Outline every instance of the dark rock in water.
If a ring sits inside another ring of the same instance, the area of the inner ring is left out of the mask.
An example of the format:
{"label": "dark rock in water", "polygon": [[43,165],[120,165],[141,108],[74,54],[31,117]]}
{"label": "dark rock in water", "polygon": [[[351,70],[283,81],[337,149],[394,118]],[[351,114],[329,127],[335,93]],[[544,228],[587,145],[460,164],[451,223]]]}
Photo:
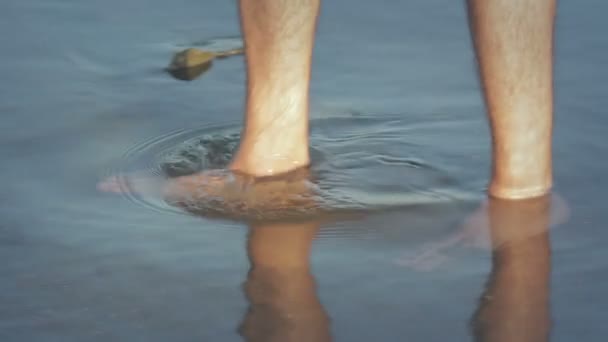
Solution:
{"label": "dark rock in water", "polygon": [[194,80],[209,69],[211,68],[213,59],[218,55],[216,53],[190,48],[176,53],[170,64],[166,69],[167,72],[177,79],[182,80]]}
{"label": "dark rock in water", "polygon": [[218,53],[207,51],[191,48],[184,50],[179,52],[175,54],[170,64],[167,69],[173,69],[190,68],[198,66],[203,65],[210,62],[217,57]]}
{"label": "dark rock in water", "polygon": [[195,79],[212,67],[212,60],[218,58],[223,58],[235,55],[242,54],[243,50],[239,48],[223,51],[218,51],[216,52],[192,48],[188,48],[175,54],[170,64],[166,69],[167,72],[177,79],[190,81]]}
{"label": "dark rock in water", "polygon": [[173,69],[167,68],[167,72],[176,79],[186,81],[191,81],[197,78],[204,73],[210,69],[212,65],[211,61],[207,62],[207,63],[192,67],[186,68],[177,68]]}

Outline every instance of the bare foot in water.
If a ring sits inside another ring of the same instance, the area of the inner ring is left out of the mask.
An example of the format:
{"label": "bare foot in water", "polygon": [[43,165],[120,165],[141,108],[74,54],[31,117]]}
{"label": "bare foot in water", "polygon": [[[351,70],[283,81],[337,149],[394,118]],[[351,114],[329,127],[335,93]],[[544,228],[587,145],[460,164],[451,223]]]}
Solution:
{"label": "bare foot in water", "polygon": [[[445,253],[450,249],[461,246],[468,246],[478,248],[495,250],[505,245],[519,242],[531,238],[565,222],[569,216],[569,209],[565,201],[558,194],[549,194],[539,197],[520,200],[504,200],[491,197],[467,218],[459,231],[443,240],[423,245],[419,252],[412,256],[405,256],[397,260],[396,264],[420,271],[429,271],[434,269],[449,260]],[[511,227],[525,227],[525,229],[515,229],[500,228],[503,222]]]}
{"label": "bare foot in water", "polygon": [[319,208],[315,200],[315,186],[311,179],[308,168],[301,168],[290,172],[274,176],[256,177],[229,170],[211,170],[189,175],[172,178],[167,178],[139,173],[124,174],[107,178],[98,184],[97,189],[102,192],[119,193],[129,193],[143,198],[147,197],[158,200],[162,200],[170,205],[200,216],[216,216],[239,219],[267,219],[288,218],[294,215],[301,215],[307,212],[312,214],[315,210]]}

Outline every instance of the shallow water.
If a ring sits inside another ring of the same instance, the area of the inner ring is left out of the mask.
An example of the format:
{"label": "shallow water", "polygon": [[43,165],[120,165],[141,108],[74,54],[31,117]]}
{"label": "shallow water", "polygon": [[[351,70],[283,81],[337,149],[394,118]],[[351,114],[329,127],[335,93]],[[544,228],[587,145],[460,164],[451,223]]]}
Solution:
{"label": "shallow water", "polygon": [[[480,198],[480,189],[473,189],[460,169],[449,167],[453,160],[462,157],[447,154],[440,147],[404,141],[403,136],[413,129],[425,129],[419,125],[403,120],[401,116],[380,118],[353,113],[343,113],[332,117],[311,120],[310,146],[312,161],[311,168],[299,170],[288,175],[259,180],[226,171],[238,144],[240,127],[236,125],[212,126],[173,132],[144,142],[131,148],[109,173],[119,178],[106,184],[118,183],[119,187],[116,191],[135,202],[153,209],[175,213],[187,212],[206,217],[212,216],[247,222],[277,220],[345,218],[354,215],[374,214],[402,209],[413,206],[473,202]],[[176,186],[169,185],[196,173],[204,173],[193,192],[175,191]],[[403,175],[407,175],[399,185],[394,183]]]}
{"label": "shallow water", "polygon": [[[396,2],[324,1],[315,54],[312,91],[313,142],[322,193],[333,207],[385,209],[339,221],[323,221],[288,230],[186,215],[153,196],[137,198],[97,192],[96,183],[114,171],[159,170],[164,151],[182,148],[188,140],[214,133],[224,137],[238,130],[243,101],[244,72],[241,56],[218,61],[200,79],[190,82],[177,81],[162,71],[176,50],[223,38],[239,36],[235,3],[223,1],[112,1],[97,2],[23,0],[0,3],[0,114],[3,189],[0,210],[0,341],[86,341],[90,340],[201,341],[269,340],[263,332],[293,333],[302,340],[320,339],[327,332],[337,341],[472,341],[469,325],[492,269],[490,251],[458,242],[460,228],[481,202],[489,164],[489,139],[470,49],[463,5],[459,2],[421,1]],[[551,267],[549,296],[553,341],[603,341],[606,335],[604,290],[608,284],[604,201],[607,142],[603,137],[608,121],[602,110],[608,105],[607,90],[605,2],[587,0],[560,3],[556,48],[556,121],[555,144],[556,189],[572,212],[567,222],[550,231]],[[286,257],[290,246],[312,245],[311,273],[295,268],[281,276],[250,272],[247,247],[255,235],[265,237],[259,243],[279,246],[269,260]],[[296,279],[295,300],[273,295],[275,286],[291,286],[290,279]],[[531,240],[540,252],[533,260],[542,260],[548,245],[541,240]],[[288,310],[312,319],[286,321]]]}

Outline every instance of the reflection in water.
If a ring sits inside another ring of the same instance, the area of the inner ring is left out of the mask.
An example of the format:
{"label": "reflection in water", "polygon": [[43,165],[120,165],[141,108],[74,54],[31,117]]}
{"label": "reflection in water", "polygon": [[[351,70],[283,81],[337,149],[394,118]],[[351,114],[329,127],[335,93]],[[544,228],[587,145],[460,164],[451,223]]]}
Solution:
{"label": "reflection in water", "polygon": [[[550,248],[548,229],[550,225],[564,222],[567,209],[561,198],[549,196],[515,201],[491,199],[480,207],[467,222],[462,233],[448,239],[448,243],[441,243],[443,247],[462,242],[470,238],[488,240],[493,250],[492,269],[487,285],[472,319],[472,333],[475,341],[500,341],[537,342],[548,341],[550,328],[549,304]],[[249,305],[237,332],[248,342],[299,341],[322,342],[331,341],[330,320],[317,295],[315,280],[311,272],[310,259],[312,245],[321,225],[318,221],[270,222],[258,221],[250,224],[247,246],[250,267],[243,289]],[[275,191],[285,197],[277,197],[267,203],[285,203],[284,209],[294,204],[287,200],[290,195],[298,194],[305,197],[307,187],[294,186],[302,183],[296,182],[289,191]],[[270,183],[266,186],[279,186],[283,190],[286,183]],[[257,195],[253,199],[261,200]]]}
{"label": "reflection in water", "polygon": [[[543,342],[549,340],[550,326],[549,294],[550,260],[550,244],[548,231],[551,221],[551,195],[528,200],[510,201],[491,199],[482,207],[487,217],[489,238],[493,249],[492,269],[487,285],[472,319],[471,329],[475,341],[493,341]],[[250,305],[239,328],[240,333],[246,341],[331,341],[330,320],[318,298],[314,278],[311,273],[309,260],[312,244],[319,227],[319,222],[283,224],[279,223],[251,225],[247,248],[250,262],[250,269],[243,289]],[[558,198],[557,210],[566,210]],[[553,218],[561,215],[553,211]]]}
{"label": "reflection in water", "polygon": [[331,341],[329,317],[323,308],[317,296],[315,280],[311,273],[309,260],[312,243],[319,227],[317,222],[283,224],[279,223],[251,225],[247,248],[250,262],[250,268],[244,287],[244,291],[249,303],[249,307],[239,328],[239,332],[246,341],[283,342],[299,341],[314,342]]}
{"label": "reflection in water", "polygon": [[[549,291],[550,263],[550,244],[548,230],[550,222],[550,212],[551,196],[519,201],[508,201],[492,199],[487,205],[491,240],[493,248],[492,270],[485,290],[479,302],[479,306],[472,318],[472,332],[476,341],[497,341],[540,342],[549,340],[550,326]],[[538,233],[531,235],[530,231]]]}

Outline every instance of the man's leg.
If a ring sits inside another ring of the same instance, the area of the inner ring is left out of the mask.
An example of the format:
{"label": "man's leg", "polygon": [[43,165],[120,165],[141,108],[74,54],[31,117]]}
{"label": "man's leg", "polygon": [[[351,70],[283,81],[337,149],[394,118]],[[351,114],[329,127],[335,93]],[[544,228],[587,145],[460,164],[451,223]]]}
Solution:
{"label": "man's leg", "polygon": [[553,33],[556,0],[469,0],[470,24],[479,63],[481,77],[493,138],[493,155],[492,178],[489,190],[491,196],[503,198],[522,198],[538,196],[550,190],[552,183],[552,161],[551,154],[553,99],[552,73]]}
{"label": "man's leg", "polygon": [[[308,141],[309,137],[309,90],[313,44],[320,0],[240,0],[239,5],[242,31],[244,36],[247,73],[247,92],[244,124],[239,148],[229,167],[232,170],[259,177],[288,172],[308,165],[310,161]],[[123,176],[112,177],[97,184],[100,191],[121,192],[126,188],[138,193],[161,194],[165,199],[177,204],[182,203],[195,206],[197,200],[212,194],[222,196],[225,173],[200,173],[168,179],[139,179],[139,177]],[[288,190],[301,189],[291,184]]]}
{"label": "man's leg", "polygon": [[244,125],[240,147],[231,165],[231,169],[257,176],[263,176],[290,171],[309,164],[308,140],[309,130],[308,117],[311,62],[315,30],[320,0],[240,0],[240,10],[241,26],[244,37],[247,72],[247,94]]}

